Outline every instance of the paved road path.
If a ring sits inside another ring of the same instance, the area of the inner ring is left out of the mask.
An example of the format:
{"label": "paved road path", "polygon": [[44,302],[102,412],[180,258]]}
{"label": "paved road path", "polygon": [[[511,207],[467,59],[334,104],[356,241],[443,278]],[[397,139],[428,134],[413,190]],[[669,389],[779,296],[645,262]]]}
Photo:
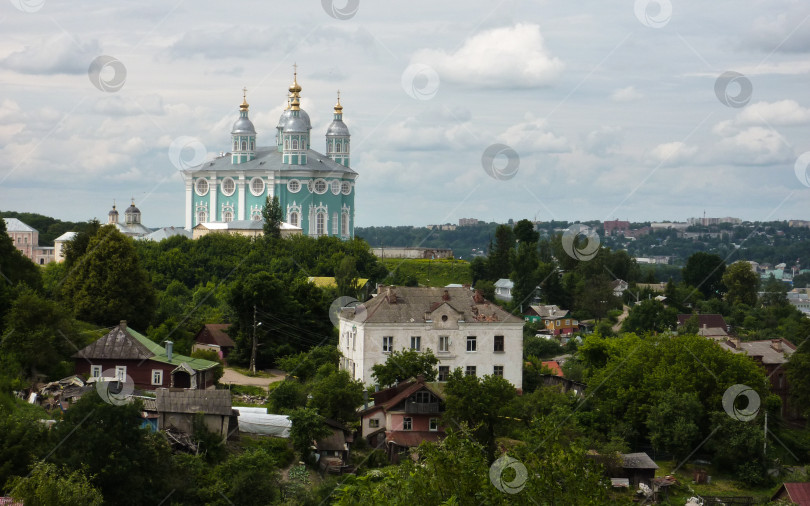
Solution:
{"label": "paved road path", "polygon": [[224,373],[219,382],[224,385],[231,384],[256,386],[267,389],[269,384],[275,382],[284,380],[285,375],[284,371],[275,369],[268,371],[275,376],[270,378],[260,377],[253,377],[242,374],[231,368],[225,368]]}

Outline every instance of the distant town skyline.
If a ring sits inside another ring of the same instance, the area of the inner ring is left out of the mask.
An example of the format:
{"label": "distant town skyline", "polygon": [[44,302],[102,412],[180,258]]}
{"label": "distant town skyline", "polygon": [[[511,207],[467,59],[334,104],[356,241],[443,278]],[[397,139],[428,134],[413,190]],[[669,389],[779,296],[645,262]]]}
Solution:
{"label": "distant town skyline", "polygon": [[66,221],[105,220],[114,200],[122,204],[134,198],[146,227],[184,226],[182,166],[228,152],[230,127],[238,117],[244,86],[260,146],[272,145],[296,63],[302,107],[312,118],[312,149],[325,153],[322,133],[332,120],[332,107],[340,89],[345,121],[352,134],[352,169],[357,170],[356,227],[443,224],[471,216],[483,221],[570,220],[686,221],[690,217],[738,217],[744,221],[810,220],[810,97],[805,90],[810,67],[810,4],[787,0],[751,5],[728,1],[710,3],[643,0],[611,5],[600,3],[458,2],[391,4],[359,0],[311,2],[288,9],[258,1],[229,5],[211,1],[114,5],[98,1],[77,6],[45,0],[13,0],[0,6],[0,74],[4,92],[0,105],[0,210],[43,213]]}

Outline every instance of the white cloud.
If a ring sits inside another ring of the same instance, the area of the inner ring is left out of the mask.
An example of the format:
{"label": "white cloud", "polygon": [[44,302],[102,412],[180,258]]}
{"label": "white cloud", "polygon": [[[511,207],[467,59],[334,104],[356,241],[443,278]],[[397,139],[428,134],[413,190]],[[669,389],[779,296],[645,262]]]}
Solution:
{"label": "white cloud", "polygon": [[645,96],[637,91],[633,85],[627,87],[615,90],[611,96],[611,100],[615,102],[633,102],[639,100]]}
{"label": "white cloud", "polygon": [[615,152],[621,143],[622,137],[622,128],[613,126],[603,126],[588,133],[584,140],[584,145],[585,151],[591,154],[602,157]]}
{"label": "white cloud", "polygon": [[795,158],[793,149],[779,133],[769,128],[754,126],[733,134],[727,130],[721,133],[728,135],[717,144],[717,155],[721,162],[745,165],[761,165],[776,164],[792,162]]}
{"label": "white cloud", "polygon": [[810,14],[810,6],[805,2],[792,1],[776,5],[768,10],[768,14],[757,18],[753,22],[748,38],[748,45],[769,52],[773,51],[787,53],[804,53],[810,51],[810,25],[805,22]]}
{"label": "white cloud", "polygon": [[810,123],[810,108],[801,107],[795,100],[783,100],[776,102],[759,102],[749,105],[743,109],[738,114],[734,121],[737,125],[759,125],[768,124],[774,126],[782,126],[803,124]]}
{"label": "white cloud", "polygon": [[412,56],[411,62],[429,65],[437,71],[443,81],[452,82],[475,86],[503,88],[515,87],[526,88],[538,87],[550,84],[559,76],[563,68],[563,64],[558,58],[550,56],[544,45],[544,39],[537,24],[518,24],[512,27],[497,28],[481,32],[467,39],[457,51],[450,53],[440,49],[422,49]]}
{"label": "white cloud", "polygon": [[48,38],[35,45],[27,45],[21,50],[12,53],[1,60],[4,67],[26,74],[44,75],[57,74],[80,74],[87,73],[90,65],[94,58],[101,55],[101,49],[97,40],[84,42],[63,33]]}
{"label": "white cloud", "polygon": [[521,156],[536,152],[555,153],[571,152],[571,146],[568,140],[563,136],[559,136],[548,129],[545,119],[535,118],[530,114],[526,114],[523,122],[517,123],[509,127],[497,137],[498,141],[515,149]]}
{"label": "white cloud", "polygon": [[697,146],[691,146],[679,141],[674,142],[664,143],[658,145],[650,151],[650,155],[658,162],[668,165],[673,165],[683,163],[687,161],[698,152]]}
{"label": "white cloud", "polygon": [[102,114],[110,116],[134,116],[143,114],[156,115],[162,115],[166,113],[162,99],[159,95],[153,94],[143,96],[125,98],[119,95],[103,96],[99,99],[93,107],[93,111]]}

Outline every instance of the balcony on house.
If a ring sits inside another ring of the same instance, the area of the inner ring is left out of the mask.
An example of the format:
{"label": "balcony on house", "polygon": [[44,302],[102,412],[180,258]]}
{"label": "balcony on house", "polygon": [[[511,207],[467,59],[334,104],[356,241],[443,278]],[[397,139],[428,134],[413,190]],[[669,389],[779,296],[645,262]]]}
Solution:
{"label": "balcony on house", "polygon": [[425,402],[405,401],[405,413],[424,414],[439,413],[440,409],[440,404],[437,402],[431,402],[423,403]]}

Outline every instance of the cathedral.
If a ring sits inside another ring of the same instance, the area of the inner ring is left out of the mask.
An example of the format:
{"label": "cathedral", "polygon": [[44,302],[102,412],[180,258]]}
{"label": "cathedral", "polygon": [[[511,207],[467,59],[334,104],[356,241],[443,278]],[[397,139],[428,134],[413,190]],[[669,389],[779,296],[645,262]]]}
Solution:
{"label": "cathedral", "polygon": [[300,106],[301,89],[295,71],[293,82],[290,86],[287,107],[280,117],[273,145],[258,147],[257,131],[249,117],[249,105],[244,94],[237,118],[231,132],[231,152],[183,171],[185,186],[185,227],[188,231],[200,223],[242,220],[262,220],[262,210],[267,197],[278,197],[286,223],[301,228],[304,234],[315,237],[333,236],[348,240],[354,236],[354,201],[357,173],[350,168],[350,133],[344,121],[339,91],[332,121],[325,134],[325,155],[313,150],[311,144],[311,125],[309,116]]}

